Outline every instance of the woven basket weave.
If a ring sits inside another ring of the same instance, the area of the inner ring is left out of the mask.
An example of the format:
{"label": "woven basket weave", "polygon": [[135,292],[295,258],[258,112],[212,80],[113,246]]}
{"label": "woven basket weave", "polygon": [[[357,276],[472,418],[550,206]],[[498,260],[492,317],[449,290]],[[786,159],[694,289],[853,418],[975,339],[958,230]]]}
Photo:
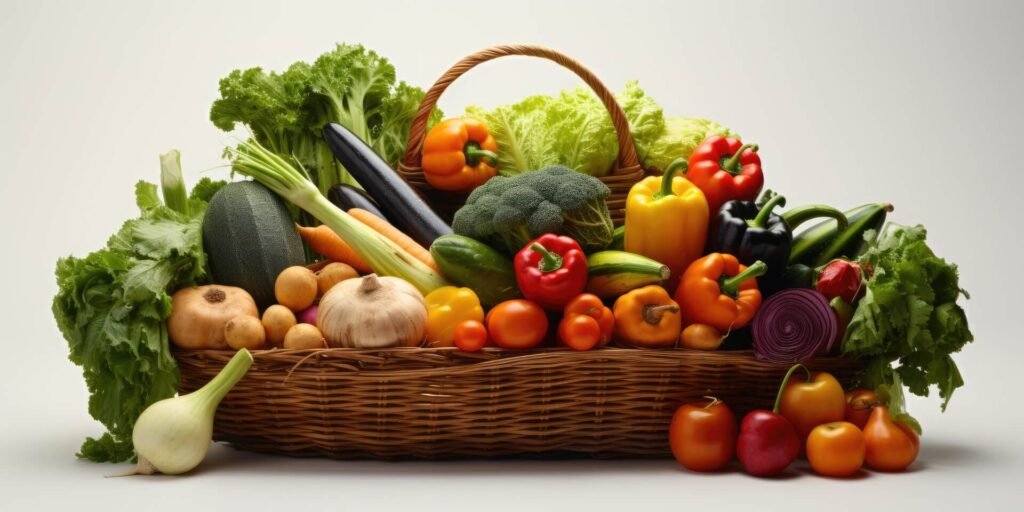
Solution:
{"label": "woven basket weave", "polygon": [[612,190],[607,202],[615,226],[623,224],[625,212],[625,201],[631,186],[646,176],[639,161],[626,116],[612,92],[588,69],[572,58],[553,50],[544,47],[531,45],[505,45],[493,47],[477,52],[462,59],[445,72],[426,93],[412,124],[405,154],[398,166],[398,172],[404,179],[420,191],[439,214],[450,220],[455,211],[464,204],[467,195],[435,190],[426,183],[420,164],[422,145],[426,135],[427,122],[441,95],[452,82],[477,65],[499,57],[514,56],[529,56],[547,59],[567,68],[581,78],[595,93],[608,111],[616,131],[619,148],[618,160],[614,169],[600,180]]}
{"label": "woven basket weave", "polygon": [[[603,458],[626,457],[670,457],[666,429],[677,405],[712,394],[726,401],[738,415],[757,407],[770,407],[787,366],[758,361],[747,351],[715,352],[610,348],[582,352],[554,349],[526,352],[489,349],[472,355],[452,349],[403,348],[383,350],[335,349],[254,351],[254,366],[221,403],[216,416],[214,437],[241,449],[289,455],[376,459],[579,455]],[[193,391],[212,378],[233,355],[233,351],[199,350],[175,352],[182,374],[181,391]],[[810,369],[832,372],[846,387],[860,366],[856,361],[839,358],[822,358],[806,363]]]}

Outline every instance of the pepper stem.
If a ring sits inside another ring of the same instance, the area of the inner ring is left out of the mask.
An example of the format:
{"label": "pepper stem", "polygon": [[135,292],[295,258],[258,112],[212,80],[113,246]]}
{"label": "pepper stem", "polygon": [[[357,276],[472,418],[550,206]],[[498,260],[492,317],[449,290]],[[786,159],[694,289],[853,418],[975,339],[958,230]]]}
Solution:
{"label": "pepper stem", "polygon": [[796,229],[800,225],[809,220],[822,217],[828,217],[836,220],[839,232],[845,230],[848,225],[848,220],[844,213],[832,207],[818,204],[812,204],[794,208],[782,214],[781,217],[791,231]]}
{"label": "pepper stem", "polygon": [[679,307],[672,304],[668,304],[657,306],[648,304],[643,307],[642,315],[645,322],[652,325],[658,325],[666,312],[675,313],[679,313]]}
{"label": "pepper stem", "polygon": [[496,153],[491,151],[480,148],[478,144],[474,142],[470,142],[465,145],[464,151],[466,163],[471,167],[474,167],[479,164],[483,160],[489,160],[488,165],[495,166],[498,161],[498,157]]}
{"label": "pepper stem", "polygon": [[737,295],[739,287],[746,280],[760,276],[766,273],[767,269],[767,265],[762,261],[758,260],[747,268],[736,275],[720,281],[720,291],[724,294],[734,298]]}
{"label": "pepper stem", "polygon": [[674,195],[673,186],[673,182],[674,176],[677,171],[682,170],[682,174],[684,174],[688,168],[688,162],[683,158],[678,158],[669,164],[664,171],[660,188],[654,195],[654,199],[659,199],[666,196]]}
{"label": "pepper stem", "polygon": [[708,409],[712,407],[721,403],[723,402],[716,397],[712,396],[704,396],[705,399],[709,400],[709,403],[705,405],[704,409]]}
{"label": "pepper stem", "polygon": [[721,163],[721,168],[733,175],[740,173],[740,165],[739,161],[743,153],[748,149],[752,151],[757,152],[759,148],[757,144],[744,144],[728,159]]}
{"label": "pepper stem", "polygon": [[554,271],[562,268],[563,260],[562,256],[549,250],[539,243],[535,242],[530,247],[531,250],[537,253],[541,254],[542,258],[538,265],[539,270],[545,273]]}
{"label": "pepper stem", "polygon": [[808,383],[811,379],[811,375],[809,370],[803,365],[798,363],[794,365],[788,370],[783,379],[777,394],[773,409],[774,413],[778,414],[780,409],[781,401],[784,391],[791,377],[798,368],[802,368],[806,373]]}
{"label": "pepper stem", "polygon": [[762,206],[757,215],[753,220],[748,221],[748,226],[755,228],[764,228],[767,221],[771,214],[773,209],[778,206],[785,206],[786,199],[781,195],[774,195]]}

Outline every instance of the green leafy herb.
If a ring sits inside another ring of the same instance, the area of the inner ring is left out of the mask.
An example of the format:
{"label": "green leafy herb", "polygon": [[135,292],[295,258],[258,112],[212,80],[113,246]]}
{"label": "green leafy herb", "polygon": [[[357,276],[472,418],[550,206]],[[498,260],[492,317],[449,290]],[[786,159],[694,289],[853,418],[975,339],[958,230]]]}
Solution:
{"label": "green leafy herb", "polygon": [[171,311],[170,291],[204,281],[206,272],[201,233],[201,223],[207,200],[224,183],[203,179],[196,186],[188,200],[187,215],[162,204],[155,185],[140,181],[136,186],[136,201],[141,211],[141,217],[126,222],[109,240],[106,247],[83,258],[69,257],[58,260],[56,272],[59,291],[54,299],[52,308],[57,324],[69,345],[69,359],[81,367],[90,393],[89,412],[108,429],[99,439],[87,438],[78,455],[89,460],[119,462],[133,458],[131,435],[136,418],[150,404],[175,394],[179,376],[176,363],[170,353],[165,322]]}
{"label": "green leafy herb", "polygon": [[[890,223],[879,237],[858,260],[874,269],[866,290],[851,320],[842,345],[843,353],[858,357],[873,358],[865,375],[865,384],[874,387],[901,382],[914,394],[927,397],[931,385],[937,386],[945,409],[954,391],[965,383],[951,355],[973,340],[964,312],[956,302],[960,295],[968,296],[959,286],[957,267],[936,256],[926,244],[926,232],[923,226],[906,227]],[[875,234],[870,232],[865,238],[871,239]]]}

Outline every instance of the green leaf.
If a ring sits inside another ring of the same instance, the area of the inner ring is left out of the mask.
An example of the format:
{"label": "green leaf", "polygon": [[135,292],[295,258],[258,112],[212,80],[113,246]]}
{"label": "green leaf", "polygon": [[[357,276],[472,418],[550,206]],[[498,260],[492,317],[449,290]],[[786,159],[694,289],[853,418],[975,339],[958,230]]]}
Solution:
{"label": "green leaf", "polygon": [[928,396],[931,386],[937,387],[945,409],[954,391],[963,385],[963,379],[951,355],[973,340],[965,315],[956,301],[964,293],[959,286],[957,267],[936,256],[926,243],[926,230],[921,226],[908,227],[889,224],[858,260],[874,268],[874,273],[867,283],[867,289],[852,318],[842,344],[842,353],[857,357],[872,357],[888,366],[890,360],[897,363],[892,373],[874,371],[868,380],[876,384],[888,384],[890,378],[916,395]]}

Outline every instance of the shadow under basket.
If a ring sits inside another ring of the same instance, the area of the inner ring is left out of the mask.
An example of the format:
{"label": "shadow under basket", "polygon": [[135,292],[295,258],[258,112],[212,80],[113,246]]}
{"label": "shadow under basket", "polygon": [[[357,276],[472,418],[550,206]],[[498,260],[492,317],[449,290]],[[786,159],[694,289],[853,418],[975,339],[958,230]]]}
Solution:
{"label": "shadow under basket", "polygon": [[[489,348],[477,353],[465,353],[452,348],[400,348],[380,350],[346,349],[287,350],[254,350],[254,365],[220,405],[215,418],[214,438],[244,450],[295,456],[320,456],[343,459],[432,459],[478,457],[528,457],[671,458],[666,432],[673,413],[680,404],[713,395],[727,402],[739,418],[753,408],[771,408],[780,382],[789,366],[757,361],[750,351],[647,350],[624,348],[607,348],[583,352],[555,349],[524,352]],[[181,368],[181,392],[193,392],[215,376],[234,353],[228,350],[176,350],[174,354]],[[863,364],[853,359],[826,357],[804,363],[812,371],[829,371],[847,388]]]}

